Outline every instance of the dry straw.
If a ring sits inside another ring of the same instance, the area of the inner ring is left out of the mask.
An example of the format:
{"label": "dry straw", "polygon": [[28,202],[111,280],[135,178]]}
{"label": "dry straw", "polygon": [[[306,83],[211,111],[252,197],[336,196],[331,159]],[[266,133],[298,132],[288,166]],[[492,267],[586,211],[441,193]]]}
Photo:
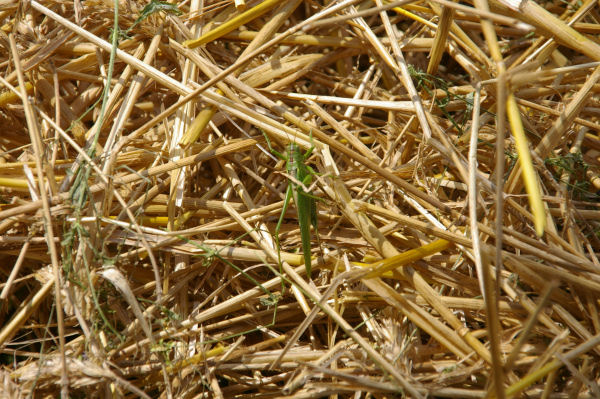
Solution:
{"label": "dry straw", "polygon": [[[30,1],[1,3],[0,122],[0,251],[2,259],[0,286],[1,397],[154,397],[159,398],[374,397],[530,398],[598,397],[600,342],[600,216],[599,23],[598,2],[472,1],[306,1],[78,2]],[[315,198],[318,229],[311,230],[312,279],[306,273],[296,204],[292,204],[282,218],[279,241],[273,236],[290,183]],[[304,155],[294,159],[309,166],[311,178],[300,181],[291,161],[276,157],[294,142]]]}

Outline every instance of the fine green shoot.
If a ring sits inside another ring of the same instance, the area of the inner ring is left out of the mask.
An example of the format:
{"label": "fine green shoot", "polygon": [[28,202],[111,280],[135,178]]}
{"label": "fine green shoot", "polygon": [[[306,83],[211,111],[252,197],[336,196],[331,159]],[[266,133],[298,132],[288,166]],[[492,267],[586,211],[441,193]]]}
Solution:
{"label": "fine green shoot", "polygon": [[[589,164],[583,159],[583,155],[580,151],[573,153],[568,153],[565,155],[545,159],[545,164],[551,168],[555,179],[559,182],[565,184],[575,199],[584,200],[596,200],[597,196],[589,191],[590,184],[587,178],[587,172],[589,168]],[[562,180],[566,177],[566,181]]]}

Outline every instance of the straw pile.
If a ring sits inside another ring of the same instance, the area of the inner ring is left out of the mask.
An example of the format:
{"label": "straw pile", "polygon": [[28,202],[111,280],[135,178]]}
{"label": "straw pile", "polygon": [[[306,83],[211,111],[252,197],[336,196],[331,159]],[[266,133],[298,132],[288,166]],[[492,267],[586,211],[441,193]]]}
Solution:
{"label": "straw pile", "polygon": [[[599,236],[600,96],[600,12],[597,1],[538,3],[419,1],[263,1],[121,2],[97,1],[1,1],[0,201],[2,397],[175,397],[179,398],[346,397],[600,397]],[[310,278],[304,263],[297,208],[292,202],[275,234],[287,187],[303,184],[317,204],[318,229],[312,229]],[[311,177],[300,183],[275,153],[284,153],[288,142],[300,147]]]}

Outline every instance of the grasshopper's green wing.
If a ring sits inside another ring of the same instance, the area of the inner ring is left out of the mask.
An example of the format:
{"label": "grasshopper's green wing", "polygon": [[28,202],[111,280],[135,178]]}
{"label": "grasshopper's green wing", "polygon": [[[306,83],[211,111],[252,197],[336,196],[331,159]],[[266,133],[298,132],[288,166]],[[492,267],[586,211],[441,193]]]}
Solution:
{"label": "grasshopper's green wing", "polygon": [[[295,204],[297,209],[299,228],[300,228],[303,254],[308,278],[311,279],[311,243],[310,226],[313,220],[311,213],[314,209],[314,200],[309,194],[305,192],[302,186],[291,181],[289,183],[293,188],[293,195]],[[312,178],[311,174],[305,163],[306,159],[300,148],[294,143],[290,143],[288,147],[288,162],[286,168],[288,173],[296,180],[304,185],[310,185]]]}
{"label": "grasshopper's green wing", "polygon": [[294,198],[295,203],[297,208],[298,218],[301,236],[303,256],[308,278],[311,279],[311,235],[310,228],[313,217],[312,219],[311,211],[315,205],[313,199],[306,195],[301,187],[296,187]]}

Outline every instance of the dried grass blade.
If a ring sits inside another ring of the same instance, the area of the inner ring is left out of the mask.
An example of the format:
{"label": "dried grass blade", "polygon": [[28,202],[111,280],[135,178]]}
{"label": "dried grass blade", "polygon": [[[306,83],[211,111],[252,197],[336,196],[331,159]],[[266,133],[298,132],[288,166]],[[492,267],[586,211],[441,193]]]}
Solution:
{"label": "dried grass blade", "polygon": [[36,171],[41,198],[43,213],[44,228],[51,259],[53,274],[54,289],[59,336],[59,340],[61,367],[61,394],[64,395],[68,394],[68,374],[65,349],[65,332],[63,308],[61,293],[62,286],[58,252],[54,243],[55,236],[50,209],[50,202],[48,195],[44,177],[44,154],[39,127],[33,108],[28,98],[24,73],[20,62],[20,58],[14,36],[11,34],[9,37],[10,47],[16,71],[20,89],[29,133],[35,156],[36,164]]}
{"label": "dried grass blade", "polygon": [[[360,345],[377,364],[393,376],[400,385],[408,392],[416,398],[422,397],[408,381],[386,360],[376,351],[372,347],[368,342],[350,326],[346,320],[342,317],[326,303],[320,303],[320,296],[318,292],[301,278],[286,262],[282,262],[282,266],[284,270],[291,278],[293,282],[299,286],[305,294],[327,314],[334,319],[337,324],[356,342]],[[253,235],[253,229],[244,220],[238,216],[237,212],[224,204],[227,210],[244,228],[249,234]],[[268,254],[272,261],[278,262],[278,257],[274,250],[267,246],[262,246],[263,250]],[[262,242],[258,236],[254,239],[260,244]]]}
{"label": "dried grass blade", "polygon": [[186,47],[192,49],[217,39],[226,34],[251,21],[259,17],[273,8],[281,1],[277,0],[266,0],[258,5],[239,15],[224,23],[218,27],[206,33],[197,39],[188,40],[182,43]]}
{"label": "dried grass blade", "polygon": [[430,52],[429,63],[427,67],[427,73],[433,75],[437,72],[438,66],[446,47],[446,43],[454,12],[451,8],[443,7],[439,23],[438,23],[433,45]]}

